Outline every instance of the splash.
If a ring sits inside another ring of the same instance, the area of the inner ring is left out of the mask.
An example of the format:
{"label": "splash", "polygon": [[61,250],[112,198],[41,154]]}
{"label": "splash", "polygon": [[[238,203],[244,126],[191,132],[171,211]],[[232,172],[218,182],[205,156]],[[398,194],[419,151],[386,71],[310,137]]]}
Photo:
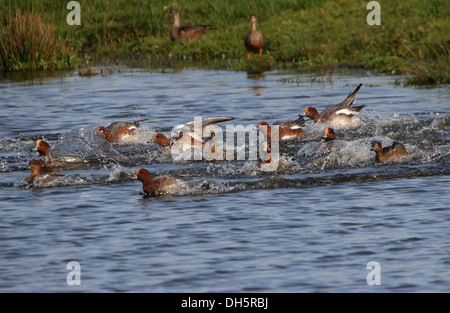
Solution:
{"label": "splash", "polygon": [[83,128],[70,131],[61,135],[60,136],[58,141],[52,149],[52,154],[58,157],[62,157],[73,161],[71,162],[92,161],[98,161],[102,162],[106,161],[127,162],[128,158],[117,151],[112,144],[106,141],[104,137],[95,132],[95,128],[93,127],[87,129]]}

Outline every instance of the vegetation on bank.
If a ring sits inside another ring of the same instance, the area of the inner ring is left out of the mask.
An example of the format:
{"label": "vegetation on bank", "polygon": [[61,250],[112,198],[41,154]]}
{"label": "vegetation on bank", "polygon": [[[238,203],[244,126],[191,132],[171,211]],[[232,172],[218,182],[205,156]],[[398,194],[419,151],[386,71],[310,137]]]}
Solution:
{"label": "vegetation on bank", "polygon": [[[172,2],[157,0],[79,0],[81,8],[81,26],[69,26],[66,21],[68,0],[45,1],[41,0],[5,0],[0,3],[0,70],[46,69],[51,68],[71,68],[87,64],[122,64],[153,67],[171,67],[195,65],[236,70],[256,71],[279,67],[296,69],[300,71],[321,71],[327,75],[337,68],[366,68],[386,73],[407,74],[406,84],[448,84],[450,80],[450,25],[449,21],[450,5],[448,1],[435,0],[423,1],[419,0],[403,1],[387,0],[379,1],[381,8],[381,25],[369,26],[366,21],[368,1],[343,0],[339,1],[327,0],[316,1],[308,0],[256,0],[250,1],[228,0],[177,0]],[[182,23],[207,24],[215,27],[200,40],[191,42],[171,42],[169,34],[172,22],[163,19],[175,7],[181,12]],[[247,60],[243,40],[250,30],[247,20],[252,13],[258,17],[257,29],[265,35],[268,42],[261,57],[255,55],[251,60]]]}

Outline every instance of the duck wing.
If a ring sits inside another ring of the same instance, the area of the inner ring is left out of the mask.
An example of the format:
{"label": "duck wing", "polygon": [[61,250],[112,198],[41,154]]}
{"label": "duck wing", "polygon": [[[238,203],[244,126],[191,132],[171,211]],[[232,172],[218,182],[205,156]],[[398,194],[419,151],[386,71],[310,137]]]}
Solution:
{"label": "duck wing", "polygon": [[187,133],[192,136],[194,135],[194,129],[201,129],[203,133],[204,128],[210,125],[228,121],[235,119],[231,117],[212,117],[210,118],[202,119],[198,121],[192,121],[188,123],[175,126],[172,131],[172,134],[178,134],[183,131],[186,132],[186,127],[188,128],[190,133]]}
{"label": "duck wing", "polygon": [[337,113],[337,111],[341,111],[338,113],[342,113],[349,114],[344,111],[342,110],[346,109],[352,112],[351,114],[353,114],[359,111],[363,106],[351,108],[350,107],[354,102],[356,98],[356,96],[362,85],[363,84],[359,84],[355,90],[349,94],[345,100],[340,103],[328,107],[319,115],[324,116],[325,116],[331,113]]}
{"label": "duck wing", "polygon": [[141,119],[143,120],[139,120],[131,122],[114,122],[112,123],[106,128],[108,132],[113,133],[117,131],[119,127],[124,127],[128,129],[138,128],[141,122],[148,120],[149,119]]}

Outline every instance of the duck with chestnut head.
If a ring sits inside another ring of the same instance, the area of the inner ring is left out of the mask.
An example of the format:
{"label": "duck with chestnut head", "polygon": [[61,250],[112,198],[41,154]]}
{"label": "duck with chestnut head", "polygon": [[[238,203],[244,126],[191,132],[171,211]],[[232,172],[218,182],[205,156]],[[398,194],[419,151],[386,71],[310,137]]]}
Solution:
{"label": "duck with chestnut head", "polygon": [[356,96],[362,85],[361,83],[354,91],[349,94],[345,100],[338,104],[329,106],[323,110],[320,114],[316,108],[308,106],[304,109],[304,113],[306,116],[314,121],[314,123],[326,123],[333,127],[338,128],[351,128],[360,126],[361,122],[360,119],[355,116],[364,106],[352,106],[356,98]]}
{"label": "duck with chestnut head", "polygon": [[409,153],[403,144],[397,142],[393,142],[391,146],[385,147],[382,146],[381,142],[375,140],[372,144],[372,148],[371,150],[376,152],[376,160],[378,163],[382,163],[401,162],[405,157],[409,155]]}

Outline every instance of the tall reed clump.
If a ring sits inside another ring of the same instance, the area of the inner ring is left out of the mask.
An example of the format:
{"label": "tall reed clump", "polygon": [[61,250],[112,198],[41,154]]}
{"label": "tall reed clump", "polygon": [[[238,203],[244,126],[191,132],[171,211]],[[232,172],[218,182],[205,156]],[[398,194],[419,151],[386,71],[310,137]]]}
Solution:
{"label": "tall reed clump", "polygon": [[54,28],[50,25],[46,25],[42,18],[38,14],[26,13],[22,14],[18,10],[15,17],[9,17],[4,25],[0,28],[0,70],[26,70],[49,69],[68,68],[73,67],[73,63],[75,59],[75,52],[68,48],[60,38],[56,37]]}

